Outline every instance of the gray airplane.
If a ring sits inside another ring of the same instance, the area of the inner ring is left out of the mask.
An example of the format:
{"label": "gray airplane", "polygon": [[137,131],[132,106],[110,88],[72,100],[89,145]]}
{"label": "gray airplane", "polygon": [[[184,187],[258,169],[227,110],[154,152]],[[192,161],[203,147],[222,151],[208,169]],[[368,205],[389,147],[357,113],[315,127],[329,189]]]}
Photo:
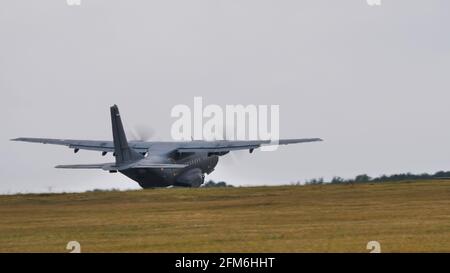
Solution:
{"label": "gray airplane", "polygon": [[[114,173],[119,172],[135,181],[143,188],[165,187],[172,186],[198,187],[204,183],[205,174],[210,174],[218,163],[219,157],[236,150],[247,150],[251,153],[263,145],[271,145],[270,140],[236,141],[219,140],[215,141],[202,141],[198,140],[177,142],[127,141],[118,107],[115,105],[110,108],[112,125],[113,141],[77,140],[34,138],[16,138],[11,141],[19,141],[69,146],[76,154],[80,149],[98,151],[102,152],[103,156],[110,152],[115,156],[115,163],[73,165],[59,165],[55,168],[70,169],[100,169]],[[288,144],[323,141],[319,138],[310,138],[306,139],[279,139],[279,144],[284,145]]]}

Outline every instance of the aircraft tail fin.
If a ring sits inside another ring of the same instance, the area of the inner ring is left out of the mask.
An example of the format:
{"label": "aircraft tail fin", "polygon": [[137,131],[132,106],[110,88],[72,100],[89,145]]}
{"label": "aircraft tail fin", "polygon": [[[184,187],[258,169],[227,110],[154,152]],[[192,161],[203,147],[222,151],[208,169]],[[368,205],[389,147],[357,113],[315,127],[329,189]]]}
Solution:
{"label": "aircraft tail fin", "polygon": [[116,164],[118,164],[135,161],[136,161],[145,157],[129,147],[126,136],[124,130],[120,115],[117,105],[115,105],[110,108],[111,112],[111,117],[113,137],[114,147],[115,152]]}

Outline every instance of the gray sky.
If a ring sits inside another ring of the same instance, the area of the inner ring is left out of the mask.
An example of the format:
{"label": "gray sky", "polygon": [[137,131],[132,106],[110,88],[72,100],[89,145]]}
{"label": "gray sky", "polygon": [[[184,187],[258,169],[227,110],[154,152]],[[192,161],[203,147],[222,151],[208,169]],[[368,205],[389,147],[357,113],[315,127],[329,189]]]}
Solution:
{"label": "gray sky", "polygon": [[136,183],[122,175],[93,170],[56,170],[54,165],[113,161],[112,157],[103,158],[99,153],[82,151],[75,155],[66,147],[12,142],[7,141],[18,136],[90,139],[111,139],[111,133],[108,106],[118,104],[127,127],[145,124],[157,130],[156,139],[169,139],[171,122],[170,111],[175,104],[193,105],[193,96],[203,96],[205,104],[280,104],[281,138],[322,137],[326,142],[281,147],[277,152],[240,153],[235,164],[226,159],[209,178],[226,181],[234,185],[283,184],[314,177],[351,176],[365,172],[372,176],[410,171],[416,173],[450,169],[450,76],[450,15],[450,2],[446,0],[382,0],[382,7],[369,7],[364,0],[311,0],[307,1],[289,0],[188,0],[152,1],[82,0],[81,7],[68,7],[64,0],[0,0],[0,118],[2,129],[0,133],[0,193],[56,191],[80,191],[98,188],[138,188]]}

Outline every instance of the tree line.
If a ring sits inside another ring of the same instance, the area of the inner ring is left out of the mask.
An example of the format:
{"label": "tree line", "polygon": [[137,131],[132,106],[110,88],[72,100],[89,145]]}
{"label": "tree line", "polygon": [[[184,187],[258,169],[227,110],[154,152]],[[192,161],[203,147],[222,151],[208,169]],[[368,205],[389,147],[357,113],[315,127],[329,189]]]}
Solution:
{"label": "tree line", "polygon": [[[366,183],[377,183],[386,182],[407,181],[418,180],[441,179],[450,179],[450,171],[439,171],[433,174],[424,173],[420,174],[406,173],[387,175],[383,175],[376,177],[371,177],[366,174],[362,174],[358,175],[353,178],[346,179],[338,176],[333,177],[332,179],[327,181],[323,178],[315,178],[307,180],[303,182],[299,181],[295,183],[291,183],[291,185],[311,185],[334,184],[343,184]],[[202,185],[202,187],[233,187],[233,185],[228,184],[224,181],[216,182],[212,180],[209,180]]]}
{"label": "tree line", "polygon": [[[424,173],[420,174],[405,173],[389,175],[383,175],[376,177],[371,177],[366,174],[360,174],[353,178],[345,179],[341,177],[337,176],[333,177],[330,181],[326,181],[322,178],[315,178],[308,180],[306,180],[303,184],[308,185],[333,184],[344,184],[361,183],[384,182],[392,182],[410,180],[416,180],[439,179],[450,179],[450,171],[439,171],[433,174]],[[298,182],[295,184],[301,184],[303,183]]]}

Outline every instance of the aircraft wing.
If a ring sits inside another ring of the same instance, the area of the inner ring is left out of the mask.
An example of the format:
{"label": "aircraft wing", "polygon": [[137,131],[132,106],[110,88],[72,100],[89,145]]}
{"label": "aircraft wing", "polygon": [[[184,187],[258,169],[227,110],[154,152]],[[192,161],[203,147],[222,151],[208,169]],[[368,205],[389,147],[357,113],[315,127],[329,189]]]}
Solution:
{"label": "aircraft wing", "polygon": [[[209,141],[197,140],[193,141],[167,142],[153,142],[133,141],[129,142],[129,146],[134,150],[141,153],[150,152],[163,153],[167,153],[171,151],[175,151],[180,153],[201,152],[218,152],[216,153],[240,150],[253,150],[265,145],[277,145],[269,140],[251,140],[247,141],[243,140],[230,141],[226,140]],[[106,152],[114,152],[114,145],[112,141],[83,140],[61,139],[35,138],[16,138],[11,141],[18,141],[47,144],[62,145],[75,150],[88,150]],[[281,145],[322,141],[320,138],[305,138],[301,139],[279,139],[278,144]]]}
{"label": "aircraft wing", "polygon": [[201,141],[185,142],[176,150],[180,153],[197,152],[225,152],[237,150],[250,150],[258,148],[262,146],[277,145],[285,145],[290,144],[311,142],[322,141],[322,139],[318,138],[306,138],[302,139],[279,139],[278,143],[274,142],[273,143],[269,140],[245,141],[228,141],[224,140],[220,141]]}
{"label": "aircraft wing", "polygon": [[[82,140],[62,139],[37,138],[25,138],[21,137],[21,138],[12,139],[12,141],[18,141],[35,143],[50,144],[66,146],[72,149],[79,150],[88,150],[106,152],[114,152],[114,146],[113,141]],[[141,142],[136,142],[134,143],[130,143],[130,147],[131,147],[138,152],[146,152],[148,147],[146,146],[144,147],[139,145]]]}

